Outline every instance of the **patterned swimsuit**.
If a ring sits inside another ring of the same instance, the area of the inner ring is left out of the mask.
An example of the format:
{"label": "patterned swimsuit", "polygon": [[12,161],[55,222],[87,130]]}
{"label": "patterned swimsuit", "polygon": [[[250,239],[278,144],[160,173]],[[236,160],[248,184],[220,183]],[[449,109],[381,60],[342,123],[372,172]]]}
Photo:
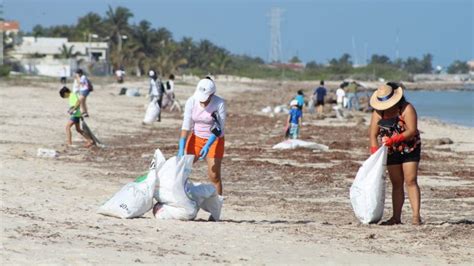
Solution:
{"label": "patterned swimsuit", "polygon": [[[410,139],[399,143],[395,143],[388,148],[388,164],[397,164],[412,161],[420,161],[420,154],[421,140],[419,131],[417,130],[415,136]],[[379,141],[380,143],[383,137],[390,137],[401,134],[406,130],[406,124],[402,116],[402,111],[405,107],[400,107],[398,116],[390,118],[384,118],[384,112],[381,113],[382,119],[378,122],[379,128],[379,133],[378,135]]]}

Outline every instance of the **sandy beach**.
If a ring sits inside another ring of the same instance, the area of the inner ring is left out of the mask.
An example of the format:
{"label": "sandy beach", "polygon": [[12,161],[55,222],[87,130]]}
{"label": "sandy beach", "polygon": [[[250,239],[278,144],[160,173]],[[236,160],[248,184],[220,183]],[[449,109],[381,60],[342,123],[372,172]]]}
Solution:
{"label": "sandy beach", "polygon": [[[0,81],[0,117],[1,264],[132,264],[239,264],[243,265],[282,264],[290,265],[341,264],[413,265],[474,264],[474,129],[421,119],[419,123],[423,145],[419,179],[422,195],[421,213],[425,223],[421,226],[411,226],[411,211],[407,199],[403,211],[403,224],[395,226],[361,225],[354,216],[349,199],[349,189],[360,165],[368,156],[367,113],[355,113],[351,119],[341,121],[331,117],[322,120],[313,115],[305,115],[301,138],[329,146],[328,152],[304,149],[289,151],[272,150],[272,146],[282,140],[284,113],[270,116],[259,111],[266,106],[274,106],[290,100],[298,87],[308,91],[316,84],[267,81],[217,79],[218,94],[227,100],[226,156],[223,163],[224,207],[221,222],[207,222],[208,214],[200,212],[196,221],[157,221],[149,211],[143,218],[124,220],[96,214],[97,208],[124,185],[145,172],[155,149],[160,148],[168,158],[176,153],[182,115],[177,112],[163,112],[161,123],[142,127],[148,80],[144,77],[119,85],[111,79],[97,79],[88,101],[90,117],[87,123],[106,147],[86,149],[77,134],[73,131],[74,148],[64,146],[67,101],[59,98],[59,82],[39,79]],[[193,92],[197,81],[189,78],[176,82],[177,97],[183,103]],[[191,176],[193,180],[206,182],[206,164],[197,163]],[[141,89],[142,97],[118,96],[122,86]],[[54,149],[60,154],[55,158],[41,158],[36,155],[38,148]],[[391,185],[387,184],[384,220],[391,216]],[[440,138],[450,138],[454,143],[441,145]]]}

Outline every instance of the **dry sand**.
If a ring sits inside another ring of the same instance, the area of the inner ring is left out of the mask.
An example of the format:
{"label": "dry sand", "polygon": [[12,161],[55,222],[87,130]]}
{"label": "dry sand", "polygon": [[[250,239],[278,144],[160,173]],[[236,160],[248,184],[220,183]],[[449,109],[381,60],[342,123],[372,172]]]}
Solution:
{"label": "dry sand", "polygon": [[[329,145],[329,153],[301,149],[289,152],[275,151],[270,148],[281,140],[283,116],[269,117],[258,112],[261,108],[287,101],[295,91],[288,83],[218,81],[218,92],[227,99],[229,113],[223,174],[225,201],[222,222],[206,222],[206,213],[200,213],[196,221],[156,221],[150,213],[139,219],[121,220],[96,214],[97,207],[125,184],[144,172],[155,148],[159,148],[169,157],[176,153],[181,114],[167,112],[163,113],[163,122],[141,127],[146,99],[142,97],[117,96],[120,86],[106,79],[96,81],[95,88],[89,99],[90,118],[88,124],[107,146],[103,148],[82,149],[82,140],[73,132],[76,148],[64,147],[67,101],[58,98],[58,83],[38,80],[0,81],[1,231],[1,264],[128,264],[132,263],[193,264],[375,264],[433,265],[450,263],[472,265],[474,261],[474,177],[474,144],[472,128],[455,127],[431,121],[420,121],[423,139],[452,138],[453,144],[439,146],[424,144],[419,176],[422,193],[422,214],[426,224],[419,226],[409,225],[411,212],[407,201],[404,207],[404,224],[390,227],[361,225],[354,216],[349,201],[349,188],[361,162],[367,158],[367,125],[356,119],[366,118],[367,114],[357,114],[354,120],[342,122],[333,119],[317,120],[311,115],[304,116],[308,124],[302,128],[302,139]],[[195,80],[177,83],[178,97],[182,103],[192,94]],[[57,159],[37,158],[37,148],[48,148],[60,151]],[[196,180],[206,181],[205,164],[196,164],[192,177]],[[137,87],[146,93],[147,83],[145,77],[142,81],[126,82],[124,86]],[[384,220],[391,214],[390,184],[388,187]]]}

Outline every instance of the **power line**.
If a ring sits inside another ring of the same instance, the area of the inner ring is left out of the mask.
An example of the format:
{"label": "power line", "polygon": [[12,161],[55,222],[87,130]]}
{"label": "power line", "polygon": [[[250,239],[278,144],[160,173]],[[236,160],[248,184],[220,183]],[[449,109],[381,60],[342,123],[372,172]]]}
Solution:
{"label": "power line", "polygon": [[282,57],[281,36],[281,24],[283,9],[277,7],[273,7],[270,12],[270,20],[271,40],[270,47],[269,60],[271,63],[276,62],[281,62]]}
{"label": "power line", "polygon": [[4,32],[3,27],[4,29],[3,6],[3,0],[0,0],[0,66],[4,64],[4,49],[3,42]]}

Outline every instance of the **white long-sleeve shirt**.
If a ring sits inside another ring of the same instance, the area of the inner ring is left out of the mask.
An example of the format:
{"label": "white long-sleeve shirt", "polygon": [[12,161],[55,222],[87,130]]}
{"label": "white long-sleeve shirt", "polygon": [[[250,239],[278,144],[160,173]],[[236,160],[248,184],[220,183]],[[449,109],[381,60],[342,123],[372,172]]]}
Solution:
{"label": "white long-sleeve shirt", "polygon": [[216,95],[213,95],[210,102],[206,107],[202,107],[198,101],[194,99],[194,95],[190,97],[185,104],[184,115],[182,130],[186,130],[188,131],[192,130],[195,135],[201,138],[208,139],[212,134],[210,130],[214,123],[214,119],[211,117],[212,113],[217,112],[222,133],[219,137],[224,137],[224,132],[226,117],[226,107],[224,99]]}
{"label": "white long-sleeve shirt", "polygon": [[149,95],[157,97],[159,97],[162,93],[160,86],[161,88],[161,81],[159,79],[155,80],[154,79],[150,79],[150,84]]}

